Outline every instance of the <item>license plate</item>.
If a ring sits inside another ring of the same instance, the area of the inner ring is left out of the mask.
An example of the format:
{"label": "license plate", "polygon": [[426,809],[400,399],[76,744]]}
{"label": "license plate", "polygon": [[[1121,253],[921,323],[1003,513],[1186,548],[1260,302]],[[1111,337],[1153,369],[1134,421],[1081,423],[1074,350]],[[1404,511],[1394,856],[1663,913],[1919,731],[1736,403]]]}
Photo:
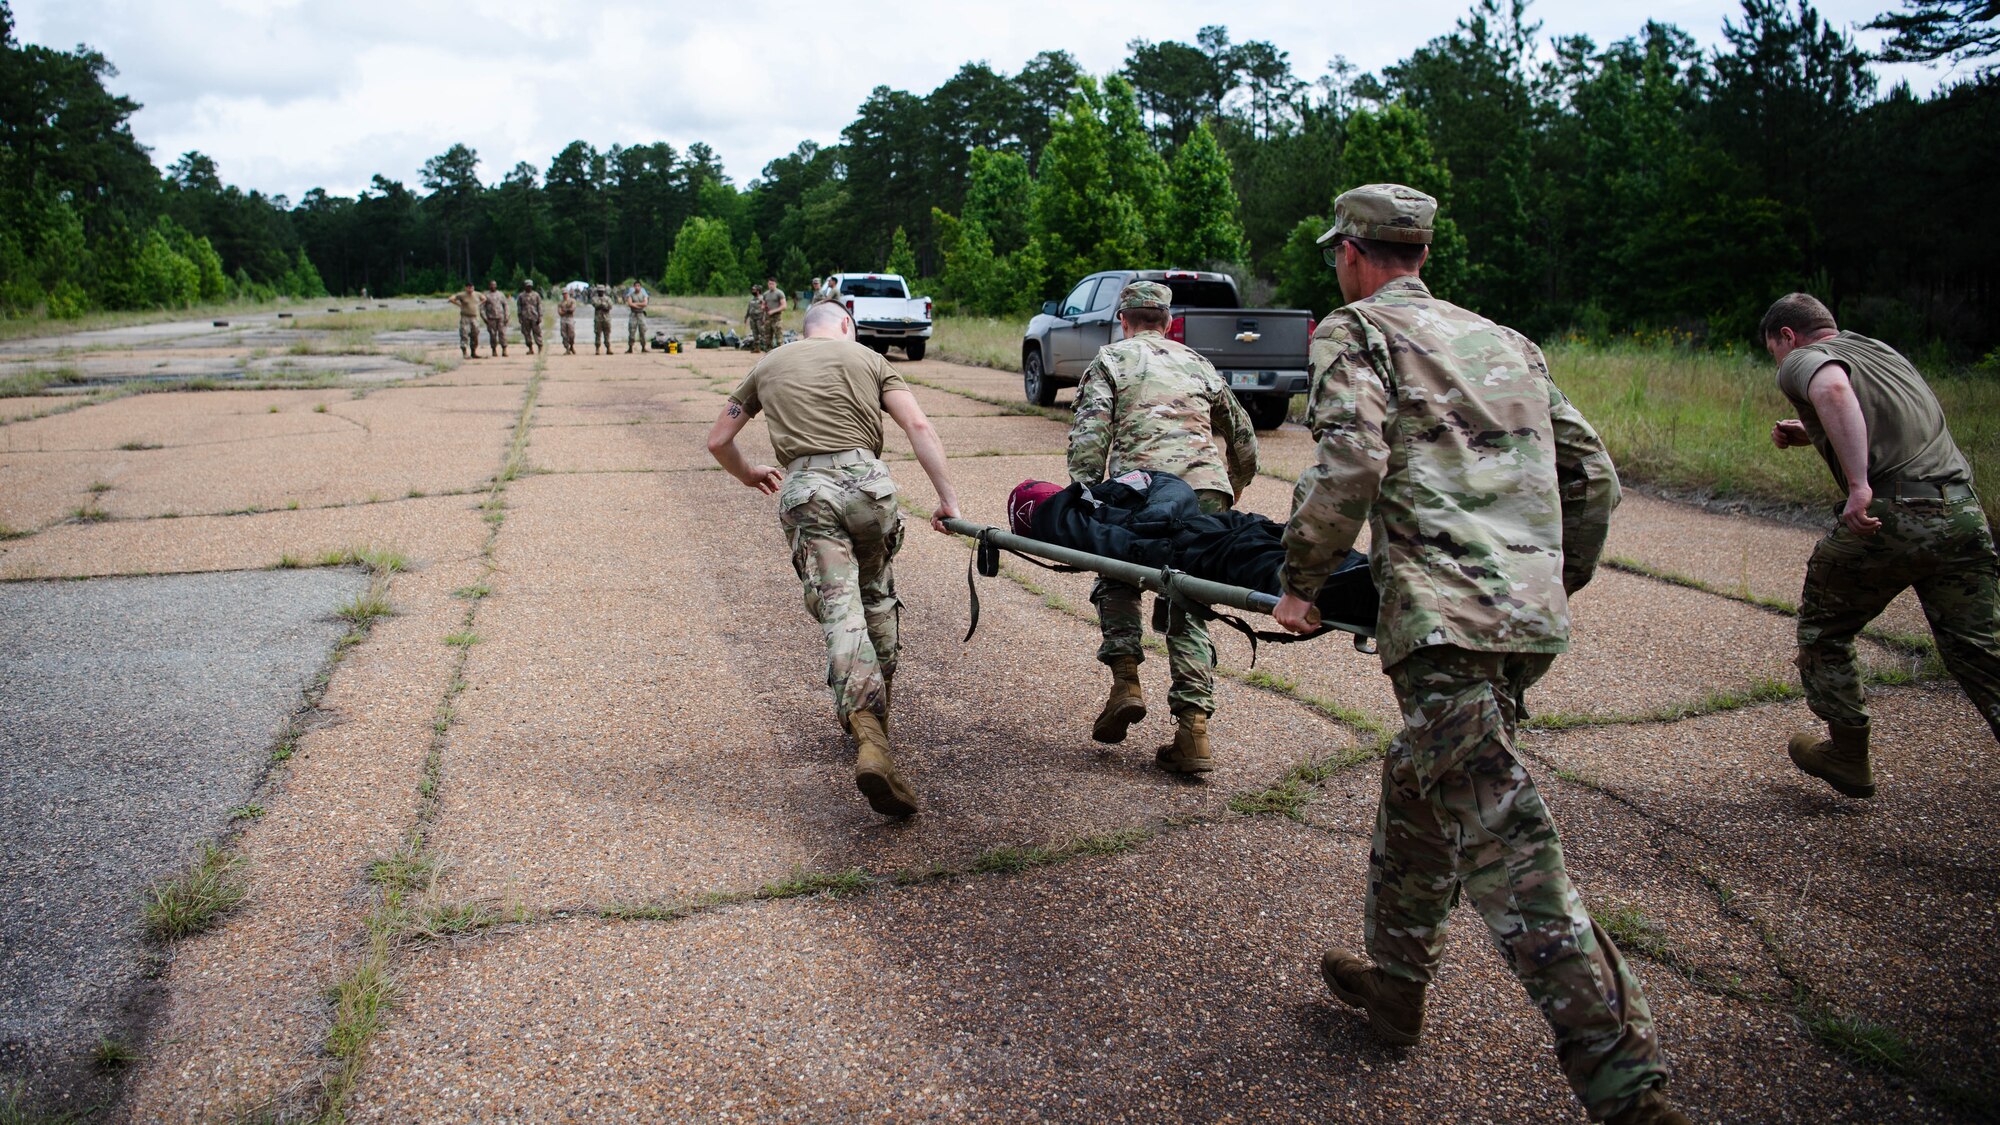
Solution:
{"label": "license plate", "polygon": [[1253,389],[1261,386],[1262,373],[1256,372],[1232,372],[1229,377],[1231,387],[1237,389]]}

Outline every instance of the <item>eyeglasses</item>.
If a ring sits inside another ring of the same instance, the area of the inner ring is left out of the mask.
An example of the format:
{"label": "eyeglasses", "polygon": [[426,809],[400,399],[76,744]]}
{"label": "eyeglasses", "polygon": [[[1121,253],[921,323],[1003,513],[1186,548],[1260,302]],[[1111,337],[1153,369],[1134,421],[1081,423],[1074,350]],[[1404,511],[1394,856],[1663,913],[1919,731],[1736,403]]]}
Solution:
{"label": "eyeglasses", "polygon": [[1348,236],[1338,236],[1332,243],[1323,250],[1323,259],[1329,267],[1338,267],[1341,256],[1341,247],[1348,240]]}

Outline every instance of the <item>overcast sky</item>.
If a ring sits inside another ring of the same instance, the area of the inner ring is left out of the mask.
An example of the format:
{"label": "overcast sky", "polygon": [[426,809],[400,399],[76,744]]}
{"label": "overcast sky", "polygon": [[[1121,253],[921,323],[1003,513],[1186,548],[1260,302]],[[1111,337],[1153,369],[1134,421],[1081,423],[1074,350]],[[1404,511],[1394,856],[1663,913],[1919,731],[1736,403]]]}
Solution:
{"label": "overcast sky", "polygon": [[[1471,0],[1401,0],[1396,5],[1242,0],[1233,5],[1163,0],[1148,5],[1013,0],[995,4],[766,0],[730,3],[539,3],[360,0],[14,0],[18,38],[65,49],[84,42],[103,52],[121,72],[109,85],[144,104],[132,127],[162,167],[192,148],[215,158],[226,181],[296,198],[312,187],[353,195],[377,172],[415,187],[422,162],[461,140],[479,152],[481,179],[494,183],[520,160],[541,168],[573,138],[601,147],[639,142],[710,143],[740,186],[805,139],[832,144],[878,83],[925,94],[967,61],[982,59],[1009,74],[1042,49],[1067,49],[1093,74],[1116,70],[1132,37],[1192,41],[1199,26],[1223,21],[1236,41],[1263,38],[1289,53],[1297,75],[1311,81],[1336,54],[1373,72],[1450,28]],[[1603,44],[1635,33],[1648,16],[1677,24],[1707,46],[1719,42],[1723,17],[1740,11],[1736,0],[1659,0],[1642,6],[1591,0],[1540,0],[1529,10],[1548,36],[1584,33]],[[1895,0],[1824,0],[1820,11],[1841,28],[1866,22]],[[1939,76],[1920,67],[1883,70],[1928,91]]]}

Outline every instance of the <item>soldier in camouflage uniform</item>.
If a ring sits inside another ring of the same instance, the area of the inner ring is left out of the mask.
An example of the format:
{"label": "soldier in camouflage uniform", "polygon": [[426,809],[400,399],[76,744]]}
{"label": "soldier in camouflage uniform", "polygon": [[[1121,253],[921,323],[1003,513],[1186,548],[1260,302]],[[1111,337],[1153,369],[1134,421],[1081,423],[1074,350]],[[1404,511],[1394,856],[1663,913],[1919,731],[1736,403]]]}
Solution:
{"label": "soldier in camouflage uniform", "polygon": [[648,348],[646,313],[649,296],[643,286],[635,284],[628,291],[625,303],[628,309],[628,329],[627,354],[631,354],[636,341],[639,351],[645,352]]}
{"label": "soldier in camouflage uniform", "polygon": [[559,335],[565,354],[575,355],[575,332],[574,317],[577,307],[573,296],[565,289],[558,303],[557,308],[559,323]]}
{"label": "soldier in camouflage uniform", "polygon": [[[1257,443],[1252,422],[1224,381],[1201,354],[1163,336],[1173,295],[1164,284],[1139,280],[1123,288],[1117,307],[1124,338],[1101,349],[1079,382],[1068,453],[1068,470],[1072,480],[1090,486],[1134,470],[1176,473],[1194,489],[1203,512],[1227,511],[1257,473]],[[1206,724],[1214,709],[1212,673],[1215,654],[1203,621],[1170,605],[1166,640],[1172,681],[1168,704],[1178,723],[1174,741],[1157,752],[1157,764],[1171,772],[1200,773],[1213,769]],[[1091,590],[1103,637],[1098,656],[1113,672],[1112,690],[1092,729],[1094,740],[1121,743],[1130,725],[1146,715],[1138,673],[1143,658],[1140,589],[1101,577]]]}
{"label": "soldier in camouflage uniform", "polygon": [[747,335],[752,351],[761,351],[764,333],[764,308],[761,298],[761,290],[755,285],[750,287],[749,301],[745,315]]}
{"label": "soldier in camouflage uniform", "polygon": [[471,282],[467,282],[463,290],[446,299],[459,308],[458,336],[462,355],[471,358],[478,358],[479,326],[479,313],[482,306],[482,301]]}
{"label": "soldier in camouflage uniform", "polygon": [[762,335],[764,351],[776,349],[783,341],[782,315],[788,307],[788,299],[779,287],[775,278],[767,278],[766,286],[760,295],[764,316]]}
{"label": "soldier in camouflage uniform", "polygon": [[523,280],[521,289],[516,296],[516,307],[526,350],[531,354],[545,351],[542,341],[542,298],[532,280]]}
{"label": "soldier in camouflage uniform", "polygon": [[1463,892],[1484,917],[1500,950],[1554,1030],[1556,1054],[1591,1118],[1626,1123],[1686,1122],[1661,1092],[1667,1073],[1638,981],[1607,934],[1595,925],[1569,880],[1553,821],[1513,747],[1523,694],[1568,646],[1568,598],[1591,578],[1619,493],[1615,471],[1595,432],[1552,382],[1540,349],[1520,334],[1431,296],[1418,274],[1432,236],[1435,200],[1402,185],[1368,185],[1340,195],[1325,242],[1347,304],[1318,324],[1309,350],[1314,377],[1308,416],[1319,452],[1296,486],[1277,621],[1301,633],[1313,623],[1312,598],[1366,524],[1372,531],[1371,565],[1381,596],[1377,643],[1405,719],[1384,760],[1364,925],[1370,962],[1333,949],[1322,957],[1322,976],[1338,999],[1367,1011],[1375,1031],[1392,1043],[1414,1043],[1421,1033],[1424,993],[1442,961],[1446,916]]}
{"label": "soldier in camouflage uniform", "polygon": [[1798,664],[1808,705],[1828,726],[1828,737],[1795,734],[1788,749],[1795,766],[1849,797],[1868,798],[1875,789],[1869,757],[1870,722],[1853,646],[1855,636],[1906,588],[1915,587],[1943,662],[2000,740],[2000,558],[1973,483],[1971,467],[1952,437],[1937,399],[1914,366],[1885,343],[1839,329],[1824,303],[1798,292],[1775,302],[1760,327],[1764,342],[1779,366],[1778,385],[1801,415],[1775,424],[1771,437],[1779,449],[1810,444],[1819,451],[1847,498],[1832,529],[1816,547],[1808,565],[1798,622]]}
{"label": "soldier in camouflage uniform", "polygon": [[489,279],[489,290],[481,295],[481,311],[487,332],[490,352],[505,356],[507,352],[506,330],[509,317],[509,308],[506,294],[498,289],[497,280]]}
{"label": "soldier in camouflage uniform", "polygon": [[593,312],[593,355],[599,354],[598,350],[601,345],[604,354],[611,354],[611,312],[613,305],[613,300],[608,286],[601,284],[593,287],[590,299]]}
{"label": "soldier in camouflage uniform", "polygon": [[[899,656],[899,602],[895,595],[892,564],[903,537],[894,479],[880,458],[884,411],[903,429],[940,500],[931,525],[943,533],[942,519],[958,515],[956,496],[946,472],[944,450],[916,399],[880,355],[854,342],[852,320],[838,306],[822,306],[806,318],[804,340],[758,362],[730,397],[710,432],[707,446],[720,465],[747,486],[778,496],[779,517],[809,613],[820,623],[827,652],[827,680],[839,719],[856,742],[856,784],[877,812],[903,817],[916,811],[915,798],[891,758],[888,725],[893,679]],[[785,469],[749,463],[734,442],[743,425],[762,412],[772,448]]]}

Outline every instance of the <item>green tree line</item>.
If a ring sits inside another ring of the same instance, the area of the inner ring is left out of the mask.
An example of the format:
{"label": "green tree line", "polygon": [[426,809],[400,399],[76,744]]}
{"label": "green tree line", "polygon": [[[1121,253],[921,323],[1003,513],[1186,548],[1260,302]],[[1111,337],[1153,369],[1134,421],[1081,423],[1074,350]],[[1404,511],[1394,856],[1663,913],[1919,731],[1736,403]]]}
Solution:
{"label": "green tree line", "polygon": [[1904,345],[1982,354],[2000,341],[2000,221],[1987,201],[2000,161],[2000,88],[1991,5],[1977,0],[1907,0],[1874,23],[1892,33],[1881,59],[1953,62],[1948,81],[1928,96],[1880,84],[1866,53],[1804,0],[1744,0],[1713,50],[1675,26],[1648,21],[1613,43],[1544,35],[1524,0],[1477,0],[1456,25],[1375,74],[1336,61],[1320,76],[1297,75],[1285,50],[1206,26],[1190,42],[1133,40],[1117,73],[1089,76],[1065,51],[1044,51],[1011,75],[971,61],[927,95],[877,86],[833,145],[804,142],[738,187],[707,144],[566,145],[542,167],[521,162],[490,182],[474,150],[458,143],[425,163],[412,185],[379,174],[355,197],[312,191],[296,203],[225,185],[209,158],[189,152],[159,174],[125,123],[136,106],[104,88],[116,71],[99,55],[14,44],[7,18],[0,84],[0,303],[10,310],[178,303],[215,296],[317,291],[435,292],[469,279],[655,279],[668,292],[736,293],[767,274],[796,290],[811,273],[901,266],[950,307],[1019,315],[1090,270],[1116,265],[1209,267],[1233,272],[1250,300],[1327,310],[1339,299],[1314,243],[1339,190],[1375,180],[1407,181],[1444,201],[1430,275],[1442,293],[1531,331],[1607,335],[1664,329],[1691,340],[1743,339],[1772,294],[1804,286],[1831,298],[1845,323]]}

